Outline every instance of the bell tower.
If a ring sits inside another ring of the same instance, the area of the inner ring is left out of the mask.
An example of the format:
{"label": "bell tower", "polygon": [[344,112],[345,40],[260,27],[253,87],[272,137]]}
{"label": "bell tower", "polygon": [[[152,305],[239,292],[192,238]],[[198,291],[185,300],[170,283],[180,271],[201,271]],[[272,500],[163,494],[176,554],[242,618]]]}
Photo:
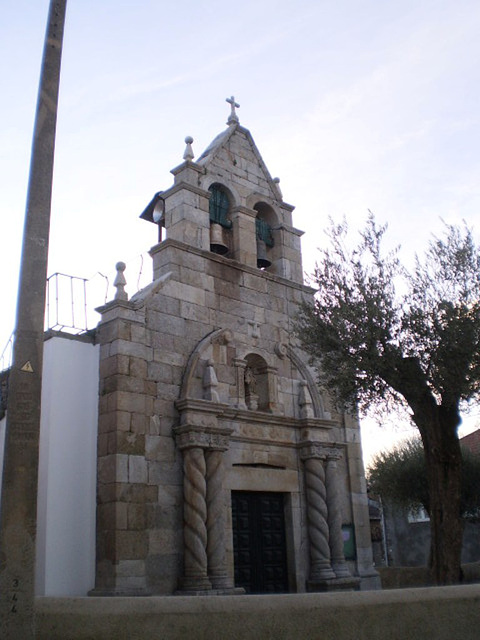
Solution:
{"label": "bell tower", "polygon": [[[203,250],[210,251],[250,267],[263,269],[299,284],[303,283],[300,240],[302,232],[292,227],[292,212],[294,207],[283,201],[278,178],[272,179],[257,149],[249,131],[241,126],[235,110],[240,106],[232,98],[227,100],[231,105],[231,113],[227,122],[228,128],[217,137],[195,163],[192,146],[193,140],[189,135],[185,140],[184,162],[171,171],[174,177],[174,185],[167,190],[157,194],[140,217],[155,223],[153,211],[161,209],[160,225],[165,228],[167,238]],[[163,261],[155,257],[157,251],[153,250],[154,278],[161,273]]]}
{"label": "bell tower", "polygon": [[292,226],[292,206],[284,202],[277,178],[272,179],[249,131],[240,125],[235,99],[231,96],[227,127],[195,161],[192,138],[187,136],[183,162],[172,170],[174,185],[156,194],[140,217],[159,226],[159,242],[152,247],[153,282],[127,300],[123,277],[117,298],[103,307],[98,333],[101,346],[101,370],[98,462],[97,593],[119,594],[132,593],[255,593],[376,587],[379,579],[373,567],[358,423],[354,417],[336,412],[327,395],[319,390],[307,356],[298,349],[292,333],[292,321],[299,301],[310,299],[314,292],[303,284],[300,239],[302,233]]}

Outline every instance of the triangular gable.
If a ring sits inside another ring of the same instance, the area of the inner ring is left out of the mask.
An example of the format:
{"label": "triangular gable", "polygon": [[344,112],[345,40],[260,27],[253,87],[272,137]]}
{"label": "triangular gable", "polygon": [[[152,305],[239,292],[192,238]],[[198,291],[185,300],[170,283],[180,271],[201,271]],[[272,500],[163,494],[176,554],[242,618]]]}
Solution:
{"label": "triangular gable", "polygon": [[260,192],[265,191],[270,197],[279,202],[283,201],[281,192],[277,183],[273,180],[249,130],[237,124],[231,124],[228,128],[217,136],[202,154],[196,163],[200,165],[211,169],[216,165],[220,171],[228,161],[230,171],[240,179],[250,180],[254,183],[258,183]]}

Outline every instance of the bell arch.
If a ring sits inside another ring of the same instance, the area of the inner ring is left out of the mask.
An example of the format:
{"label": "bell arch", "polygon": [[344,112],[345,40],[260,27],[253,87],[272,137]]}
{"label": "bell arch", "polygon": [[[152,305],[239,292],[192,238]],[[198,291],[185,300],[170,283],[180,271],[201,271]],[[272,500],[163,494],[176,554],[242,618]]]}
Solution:
{"label": "bell arch", "polygon": [[275,259],[274,251],[275,245],[275,236],[274,232],[277,226],[277,217],[272,207],[264,202],[258,202],[253,206],[256,213],[255,223],[256,227],[256,245],[257,267],[261,269],[267,269],[271,266]]}
{"label": "bell arch", "polygon": [[235,186],[229,182],[228,185],[221,181],[218,176],[212,175],[208,175],[204,176],[200,185],[203,190],[209,191],[211,187],[216,186],[220,187],[228,196],[230,203],[232,209],[242,204],[241,199]]}
{"label": "bell arch", "polygon": [[210,195],[209,202],[210,238],[210,250],[214,253],[221,255],[225,255],[231,252],[232,241],[231,237],[232,223],[231,217],[232,205],[232,196],[228,189],[222,184],[217,182],[213,182],[208,189]]}

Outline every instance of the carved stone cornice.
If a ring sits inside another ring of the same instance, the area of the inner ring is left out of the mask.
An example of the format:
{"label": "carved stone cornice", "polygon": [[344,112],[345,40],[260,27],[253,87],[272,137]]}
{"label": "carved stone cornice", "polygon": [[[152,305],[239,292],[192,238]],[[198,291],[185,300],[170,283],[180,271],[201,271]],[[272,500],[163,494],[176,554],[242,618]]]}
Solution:
{"label": "carved stone cornice", "polygon": [[135,310],[135,304],[131,301],[128,300],[114,299],[101,306],[95,308],[95,311],[102,315],[106,314],[108,311],[125,309],[124,310]]}
{"label": "carved stone cornice", "polygon": [[238,366],[242,368],[246,368],[247,364],[247,362],[245,359],[241,358],[234,358],[233,361],[234,366]]}
{"label": "carved stone cornice", "polygon": [[328,444],[319,442],[309,441],[299,442],[300,458],[303,460],[314,458],[326,461],[333,460],[339,460],[342,456],[341,450],[333,446],[329,446]]}
{"label": "carved stone cornice", "polygon": [[182,450],[197,447],[204,449],[225,451],[229,448],[230,434],[234,431],[230,428],[202,428],[192,425],[182,425],[174,428],[174,432],[176,437],[177,446]]}
{"label": "carved stone cornice", "polygon": [[303,236],[305,232],[296,228],[291,226],[284,223],[281,223],[278,227],[279,229],[284,230],[290,233],[299,237]]}
{"label": "carved stone cornice", "polygon": [[328,428],[338,427],[340,423],[336,420],[322,418],[310,417],[300,418],[298,421],[300,426],[304,429],[317,428],[317,427]]}
{"label": "carved stone cornice", "polygon": [[209,407],[185,407],[180,412],[180,427],[185,427],[198,430],[214,430],[218,428],[218,410],[215,406],[216,403],[206,400],[205,403],[213,406]]}
{"label": "carved stone cornice", "polygon": [[216,415],[219,416],[223,414],[225,410],[230,407],[224,403],[209,401],[211,400],[188,398],[183,398],[175,401],[175,407],[180,413],[187,412],[193,412]]}
{"label": "carved stone cornice", "polygon": [[336,448],[331,448],[329,452],[327,457],[327,461],[337,461],[341,459],[343,454],[341,450]]}
{"label": "carved stone cornice", "polygon": [[311,418],[307,420],[301,419],[297,419],[292,416],[281,415],[258,410],[254,411],[247,409],[240,409],[229,406],[217,414],[219,418],[243,422],[263,424],[268,424],[276,426],[287,427],[298,429],[308,426],[327,430],[332,428],[338,426],[338,422],[330,420],[326,420],[319,418]]}
{"label": "carved stone cornice", "polygon": [[315,458],[315,459],[326,460],[327,458],[327,449],[325,446],[318,443],[300,443],[300,459],[305,460]]}
{"label": "carved stone cornice", "polygon": [[[268,412],[236,407],[222,403],[218,403],[202,399],[183,398],[176,401],[175,405],[180,414],[180,426],[176,427],[176,433],[182,433],[186,430],[209,433],[219,433],[224,431],[232,434],[230,439],[239,442],[262,446],[275,444],[275,446],[298,449],[297,438],[300,437],[302,443],[316,442],[327,447],[331,441],[329,435],[330,431],[337,423],[331,420],[312,418],[306,420],[296,419],[291,416],[280,415]],[[242,427],[246,424],[260,430],[253,434],[250,428],[247,433],[242,433]],[[179,446],[194,446],[192,439],[188,445],[186,439],[178,440]],[[276,435],[269,435],[269,429],[261,430],[262,426],[274,428]],[[198,446],[209,448],[208,442],[200,441]],[[310,434],[311,430],[315,430],[315,438]],[[307,424],[309,428],[307,432],[303,429]],[[231,429],[228,425],[234,425]]]}
{"label": "carved stone cornice", "polygon": [[[206,198],[209,199],[210,193],[193,184],[189,183],[185,181],[179,181],[171,187],[162,193],[162,198],[166,199],[181,191],[189,191]],[[195,164],[196,163],[188,163],[188,168],[199,173],[204,173],[203,169],[199,171]],[[186,162],[175,169],[177,176],[182,170],[186,168]]]}
{"label": "carved stone cornice", "polygon": [[240,214],[242,214],[255,219],[258,214],[258,213],[255,209],[251,209],[247,207],[240,205],[237,206],[232,208],[232,216]]}

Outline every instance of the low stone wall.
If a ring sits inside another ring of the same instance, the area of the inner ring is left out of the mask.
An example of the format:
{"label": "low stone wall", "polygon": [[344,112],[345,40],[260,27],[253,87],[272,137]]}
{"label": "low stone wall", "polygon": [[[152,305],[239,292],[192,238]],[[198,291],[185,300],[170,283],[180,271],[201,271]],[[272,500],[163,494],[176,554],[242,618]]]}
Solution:
{"label": "low stone wall", "polygon": [[480,636],[480,584],[449,587],[363,592],[250,596],[117,598],[39,598],[36,603],[38,640],[187,640],[241,640],[245,639],[300,640],[408,640],[451,640],[458,637],[464,640],[477,640]]}
{"label": "low stone wall", "polygon": [[[411,588],[431,586],[433,582],[430,571],[427,567],[376,567],[381,579],[381,584],[383,589]],[[463,578],[463,584],[480,583],[480,562],[462,564]]]}

